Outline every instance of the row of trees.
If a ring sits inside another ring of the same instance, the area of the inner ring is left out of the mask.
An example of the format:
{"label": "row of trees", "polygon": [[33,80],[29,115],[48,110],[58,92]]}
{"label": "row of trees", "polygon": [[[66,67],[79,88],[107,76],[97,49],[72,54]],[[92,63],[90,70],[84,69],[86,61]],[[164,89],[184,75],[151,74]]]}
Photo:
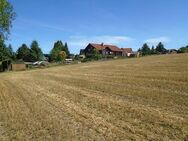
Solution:
{"label": "row of trees", "polygon": [[14,52],[11,45],[6,45],[3,39],[0,39],[0,61],[3,61],[7,59],[10,59],[14,61],[18,60],[29,61],[33,61],[31,62],[43,60],[44,58],[43,53],[39,46],[37,41],[33,41],[30,47],[30,49],[26,44],[22,44],[21,47],[18,48],[17,52]]}
{"label": "row of trees", "polygon": [[30,46],[30,49],[26,44],[22,44],[22,46],[18,48],[17,52],[16,53],[16,59],[30,62],[39,61],[43,60],[44,58],[43,53],[40,47],[39,46],[38,42],[37,41],[33,41]]}
{"label": "row of trees", "polygon": [[178,53],[188,53],[188,45],[184,47],[181,47],[178,51]]}
{"label": "row of trees", "polygon": [[[151,49],[147,43],[146,43],[142,46],[143,47],[139,49],[138,52],[140,52],[143,56],[150,55],[159,54],[163,54],[167,53],[167,50],[162,43],[161,41],[156,47],[152,46]],[[188,44],[187,46],[179,48],[177,51],[179,53],[188,53]]]}
{"label": "row of trees", "polygon": [[151,49],[147,43],[146,43],[142,46],[143,47],[139,49],[138,52],[140,52],[143,56],[148,55],[158,54],[162,54],[166,53],[167,50],[162,43],[161,41],[155,48],[153,45]]}
{"label": "row of trees", "polygon": [[[18,48],[16,52],[14,52],[11,45],[9,45],[7,46],[2,38],[0,40],[0,61],[7,60],[5,59],[10,59],[14,61],[20,61],[31,62],[40,61],[44,60],[44,55],[41,48],[40,48],[38,43],[37,41],[33,41],[29,47],[25,44],[23,44]],[[51,62],[60,62],[64,60],[64,59],[70,55],[70,54],[67,43],[63,44],[62,41],[59,41],[55,42],[54,46],[50,53],[49,58]]]}

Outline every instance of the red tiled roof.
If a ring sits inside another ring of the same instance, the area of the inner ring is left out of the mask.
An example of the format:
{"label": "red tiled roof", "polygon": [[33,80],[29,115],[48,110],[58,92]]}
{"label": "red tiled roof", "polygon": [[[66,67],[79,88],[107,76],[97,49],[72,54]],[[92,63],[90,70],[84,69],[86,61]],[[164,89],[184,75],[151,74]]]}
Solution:
{"label": "red tiled roof", "polygon": [[98,44],[90,43],[90,45],[91,45],[98,50],[102,50],[105,49],[105,46],[101,45],[103,44]]}
{"label": "red tiled roof", "polygon": [[133,53],[132,48],[121,48],[121,50],[127,53],[132,53],[132,51]]}
{"label": "red tiled roof", "polygon": [[123,51],[121,49],[116,46],[112,45],[96,44],[92,43],[89,44],[91,45],[95,48],[99,50],[102,50],[108,47],[110,50],[115,51]]}
{"label": "red tiled roof", "polygon": [[117,51],[121,52],[122,50],[116,46],[112,45],[104,45],[104,46],[109,48],[109,49],[113,51]]}

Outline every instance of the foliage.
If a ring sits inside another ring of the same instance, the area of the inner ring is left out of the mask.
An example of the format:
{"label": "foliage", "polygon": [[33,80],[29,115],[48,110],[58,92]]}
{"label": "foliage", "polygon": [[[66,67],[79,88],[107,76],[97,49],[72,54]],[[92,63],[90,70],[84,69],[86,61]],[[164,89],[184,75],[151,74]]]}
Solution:
{"label": "foliage", "polygon": [[12,22],[15,18],[15,14],[16,15],[13,9],[13,6],[6,0],[0,0],[0,38],[4,38],[8,36],[7,35],[10,33],[10,29],[12,25]]}
{"label": "foliage", "polygon": [[155,50],[154,46],[152,46],[150,54],[151,52],[152,56],[154,54],[156,54],[156,48]]}
{"label": "foliage", "polygon": [[74,57],[75,60],[79,60],[80,59],[78,54],[77,53]]}
{"label": "foliage", "polygon": [[60,41],[58,41],[54,43],[54,46],[50,53],[50,61],[56,62],[63,61],[63,59],[60,55],[61,50],[62,52],[63,47],[63,43]]}
{"label": "foliage", "polygon": [[178,51],[178,53],[188,53],[188,45],[185,47],[181,47]]}
{"label": "foliage", "polygon": [[166,49],[165,49],[163,44],[162,43],[161,41],[156,47],[156,53],[158,54],[162,54],[166,53]]}
{"label": "foliage", "polygon": [[162,43],[161,41],[156,47],[156,49],[153,45],[151,49],[150,48],[146,43],[145,43],[141,49],[139,48],[138,52],[140,52],[143,56],[147,55],[160,54],[165,54],[166,52],[167,51]]}
{"label": "foliage", "polygon": [[60,51],[57,58],[57,61],[60,62],[64,60],[65,60],[66,56],[67,56],[65,51]]}
{"label": "foliage", "polygon": [[39,45],[37,41],[33,41],[31,45],[31,53],[33,57],[33,61],[39,61],[43,60],[44,56],[42,51],[40,47],[39,46]]}
{"label": "foliage", "polygon": [[5,59],[10,59],[15,60],[16,59],[15,54],[13,51],[12,47],[11,46],[10,44],[7,48],[6,44],[5,44],[3,39],[0,39],[0,61],[7,60]]}
{"label": "foliage", "polygon": [[22,46],[18,48],[17,53],[17,59],[25,61],[30,61],[34,60],[34,56],[32,56],[31,51],[27,46],[26,44],[22,44]]}
{"label": "foliage", "polygon": [[70,53],[68,48],[68,44],[66,42],[65,45],[61,42],[63,41],[58,40],[60,41],[55,42],[54,45],[54,46],[50,53],[50,61],[55,62],[60,62],[64,60],[65,58],[70,56]]}
{"label": "foliage", "polygon": [[86,54],[86,57],[85,61],[86,60],[88,59],[89,60],[98,60],[102,58],[102,56],[97,49],[93,49],[92,53],[90,54]]}
{"label": "foliage", "polygon": [[151,51],[148,45],[147,44],[146,42],[141,49],[142,50],[140,50],[143,56],[148,55],[152,54],[151,53]]}
{"label": "foliage", "polygon": [[62,50],[63,52],[64,50],[67,55],[68,57],[70,54],[70,52],[69,51],[67,42],[66,41],[64,46],[63,44]]}
{"label": "foliage", "polygon": [[0,61],[2,61],[6,59],[8,59],[8,55],[7,51],[6,46],[3,39],[0,39]]}

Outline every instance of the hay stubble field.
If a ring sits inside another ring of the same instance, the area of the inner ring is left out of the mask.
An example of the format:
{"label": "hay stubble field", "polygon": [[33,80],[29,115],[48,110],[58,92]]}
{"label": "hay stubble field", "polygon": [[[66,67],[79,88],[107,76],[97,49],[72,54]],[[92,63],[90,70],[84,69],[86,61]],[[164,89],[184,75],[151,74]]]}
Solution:
{"label": "hay stubble field", "polygon": [[6,141],[11,140],[75,140],[97,140],[101,141],[110,140],[114,141],[123,140],[188,140],[188,54],[182,54],[180,55],[167,55],[109,61],[87,63],[75,65],[62,66],[45,69],[41,69],[22,72],[18,72],[4,73],[0,74],[0,140]]}

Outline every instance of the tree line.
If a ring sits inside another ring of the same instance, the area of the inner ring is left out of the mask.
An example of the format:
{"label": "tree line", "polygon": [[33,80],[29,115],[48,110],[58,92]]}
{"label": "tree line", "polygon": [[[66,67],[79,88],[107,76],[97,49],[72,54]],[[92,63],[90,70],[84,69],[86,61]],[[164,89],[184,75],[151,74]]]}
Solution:
{"label": "tree line", "polygon": [[[16,52],[14,52],[11,45],[6,46],[4,39],[0,38],[0,61],[3,61],[9,59],[13,61],[17,61],[32,62],[45,60],[45,57],[42,50],[39,45],[39,44],[36,40],[32,41],[31,45],[29,46],[25,44],[23,44],[18,48]],[[50,52],[49,57],[49,61],[52,62],[60,62],[64,61],[64,59],[70,56],[70,51],[69,53],[68,45],[66,42],[64,45],[62,41],[58,41],[56,42],[55,42],[53,47]]]}
{"label": "tree line", "polygon": [[156,47],[152,46],[151,49],[147,43],[146,43],[141,47],[143,48],[139,48],[138,51],[139,52],[144,56],[149,55],[160,54],[164,54],[168,51],[167,50],[164,46],[162,42],[160,42]]}
{"label": "tree line", "polygon": [[[161,42],[159,42],[159,43],[156,47],[152,46],[151,49],[147,43],[146,43],[141,47],[143,48],[139,48],[138,51],[139,52],[144,56],[148,55],[161,54],[166,54],[168,50],[165,48],[163,43]],[[177,51],[177,53],[188,53],[188,44],[187,46],[179,48]]]}

